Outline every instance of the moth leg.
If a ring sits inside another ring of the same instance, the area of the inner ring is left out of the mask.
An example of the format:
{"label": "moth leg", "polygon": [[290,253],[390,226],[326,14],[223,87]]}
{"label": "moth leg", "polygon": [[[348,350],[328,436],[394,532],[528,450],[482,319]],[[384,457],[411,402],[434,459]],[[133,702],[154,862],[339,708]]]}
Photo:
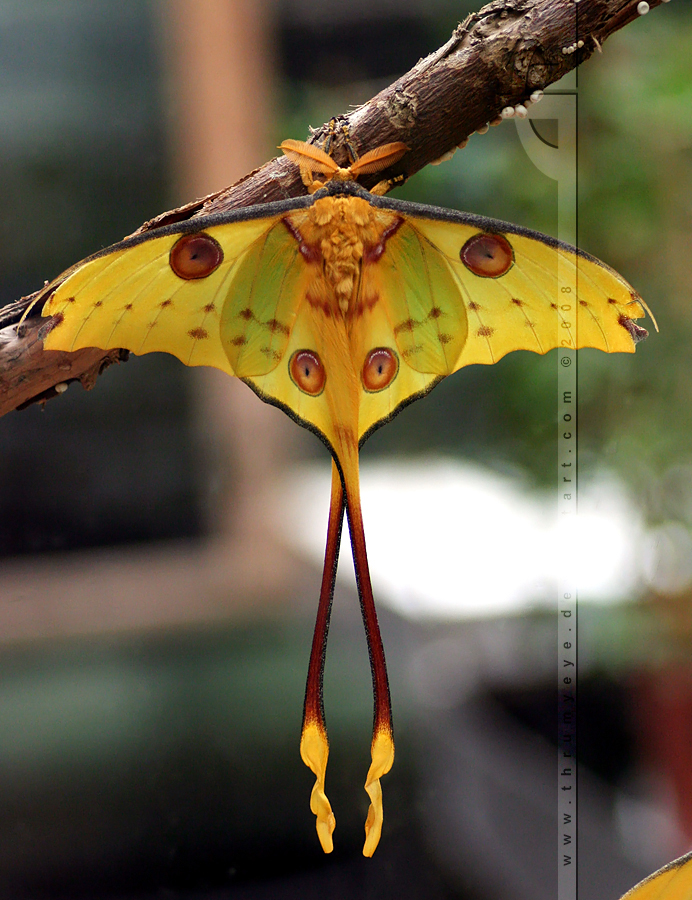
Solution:
{"label": "moth leg", "polygon": [[332,117],[328,124],[328,129],[329,129],[322,148],[324,152],[331,156],[332,145],[336,128],[336,118]]}
{"label": "moth leg", "polygon": [[380,196],[384,195],[397,186],[405,182],[406,177],[402,174],[393,178],[380,181],[370,189],[370,193]]}
{"label": "moth leg", "polygon": [[313,179],[311,173],[310,181],[310,185],[308,187],[308,193],[312,194],[325,187],[326,182],[321,181]]}
{"label": "moth leg", "polygon": [[309,194],[312,194],[324,187],[326,182],[315,179],[312,170],[308,164],[304,165],[300,164],[300,172],[303,183],[307,189]]}
{"label": "moth leg", "polygon": [[300,170],[301,178],[305,187],[307,188],[309,193],[313,192],[312,188],[314,181],[312,171],[308,165],[300,164]]}
{"label": "moth leg", "polygon": [[347,151],[349,155],[349,164],[351,165],[357,161],[359,157],[351,140],[349,123],[345,121],[342,125],[342,133],[344,137]]}

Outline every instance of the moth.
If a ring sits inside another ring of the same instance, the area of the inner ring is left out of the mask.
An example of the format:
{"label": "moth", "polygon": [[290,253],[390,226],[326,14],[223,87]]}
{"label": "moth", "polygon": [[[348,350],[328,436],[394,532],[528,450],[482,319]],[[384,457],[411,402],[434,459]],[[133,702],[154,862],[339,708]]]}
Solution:
{"label": "moth", "polygon": [[510,351],[524,349],[543,354],[553,348],[595,347],[607,352],[631,352],[647,332],[635,322],[647,309],[638,295],[616,271],[584,252],[539,233],[484,217],[384,198],[393,182],[382,181],[367,192],[356,179],[393,167],[408,150],[402,142],[382,145],[341,168],[324,149],[299,141],[285,141],[280,149],[299,166],[308,196],[191,219],[130,237],[78,263],[45,287],[36,298],[54,326],[44,341],[45,350],[71,351],[86,347],[125,348],[137,354],[160,351],[172,353],[188,366],[212,366],[243,380],[262,400],[277,406],[324,441],[333,457],[331,499],[323,575],[308,673],[300,747],[301,756],[316,778],[310,802],[322,848],[330,853],[335,820],[325,789],[328,743],[322,694],[326,643],[343,520],[347,516],[373,681],[374,717],[370,767],[364,785],[370,799],[363,853],[371,857],[380,839],[383,817],[381,783],[394,761],[390,694],[384,653],[371,586],[359,494],[359,450],[370,434],[453,372],[470,364],[493,364]]}
{"label": "moth", "polygon": [[692,896],[692,853],[689,853],[667,864],[646,878],[626,893],[620,900],[690,900]]}

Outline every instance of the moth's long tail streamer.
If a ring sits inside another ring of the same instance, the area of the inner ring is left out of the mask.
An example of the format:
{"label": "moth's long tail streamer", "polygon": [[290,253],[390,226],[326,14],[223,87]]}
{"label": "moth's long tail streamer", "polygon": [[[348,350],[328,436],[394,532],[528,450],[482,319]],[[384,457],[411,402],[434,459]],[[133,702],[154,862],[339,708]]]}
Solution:
{"label": "moth's long tail streamer", "polygon": [[360,603],[366,634],[372,674],[374,701],[374,718],[371,751],[371,764],[366,777],[365,788],[371,800],[365,825],[366,836],[363,853],[367,858],[372,856],[380,840],[383,821],[382,791],[379,779],[391,769],[394,759],[394,749],[390,693],[384,652],[371,585],[361,510],[357,456],[355,466],[344,468],[347,514]]}
{"label": "moth's long tail streamer", "polygon": [[310,807],[317,820],[316,825],[317,833],[324,852],[329,853],[333,850],[332,836],[335,826],[335,818],[325,791],[325,781],[329,747],[323,703],[323,677],[328,633],[345,507],[341,478],[336,465],[332,462],[332,481],[330,511],[323,574],[307,679],[300,747],[301,758],[317,777],[311,794]]}

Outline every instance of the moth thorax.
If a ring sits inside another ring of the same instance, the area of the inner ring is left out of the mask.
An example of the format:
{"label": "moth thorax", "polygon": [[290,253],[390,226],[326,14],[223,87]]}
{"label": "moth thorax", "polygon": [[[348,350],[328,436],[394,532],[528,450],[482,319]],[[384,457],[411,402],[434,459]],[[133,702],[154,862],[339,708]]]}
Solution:
{"label": "moth thorax", "polygon": [[363,244],[355,230],[342,227],[335,228],[322,242],[322,254],[324,262],[324,273],[327,280],[333,290],[340,310],[343,315],[347,315],[353,303],[355,287],[358,283],[363,254]]}
{"label": "moth thorax", "polygon": [[358,288],[365,247],[377,243],[392,217],[389,213],[381,221],[367,201],[361,198],[324,198],[315,202],[309,213],[310,227],[303,230],[304,237],[312,238],[318,245],[322,261],[323,273],[341,314],[347,317],[357,306],[355,294]]}

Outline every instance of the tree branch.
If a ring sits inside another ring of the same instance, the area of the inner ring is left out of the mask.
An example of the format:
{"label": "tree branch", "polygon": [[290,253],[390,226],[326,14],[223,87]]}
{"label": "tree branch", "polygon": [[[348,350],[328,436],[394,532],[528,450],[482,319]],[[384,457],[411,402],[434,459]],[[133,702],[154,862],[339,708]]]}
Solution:
{"label": "tree branch", "polygon": [[[637,0],[495,0],[457,26],[449,41],[368,102],[338,119],[348,127],[352,143],[360,152],[393,141],[404,141],[410,150],[391,170],[361,180],[366,188],[381,178],[400,175],[406,178],[463,144],[472,133],[497,120],[503,108],[529,103],[531,94],[552,84],[594,54],[611,34],[639,17]],[[71,353],[42,350],[42,341],[52,324],[40,316],[41,300],[18,329],[18,322],[38,292],[0,310],[0,414],[57,396],[63,383],[79,380],[88,390],[108,364],[127,359],[127,351],[86,349]],[[135,233],[144,233],[160,226],[228,210],[298,196],[306,193],[297,168],[286,157],[275,158],[228,188],[161,215],[143,224]],[[342,164],[348,160],[343,133],[335,134],[333,156]],[[321,144],[329,128],[324,124],[311,138]],[[665,0],[648,0],[652,8]]]}

